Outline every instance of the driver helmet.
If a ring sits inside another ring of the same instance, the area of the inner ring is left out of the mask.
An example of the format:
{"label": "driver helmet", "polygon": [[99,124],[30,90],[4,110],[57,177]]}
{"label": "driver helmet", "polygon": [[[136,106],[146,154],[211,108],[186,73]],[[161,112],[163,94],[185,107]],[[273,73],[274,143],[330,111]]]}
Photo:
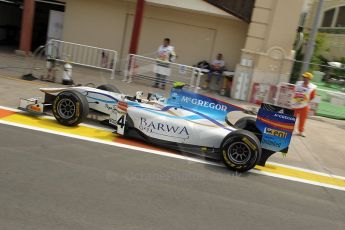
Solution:
{"label": "driver helmet", "polygon": [[137,91],[136,94],[136,99],[142,99],[143,93],[142,91]]}

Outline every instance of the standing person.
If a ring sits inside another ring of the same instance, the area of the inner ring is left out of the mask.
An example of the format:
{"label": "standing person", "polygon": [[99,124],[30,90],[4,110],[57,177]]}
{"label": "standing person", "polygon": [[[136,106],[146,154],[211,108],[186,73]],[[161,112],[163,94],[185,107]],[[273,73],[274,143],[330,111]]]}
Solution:
{"label": "standing person", "polygon": [[216,59],[212,61],[210,68],[210,72],[209,70],[208,75],[206,82],[206,87],[207,89],[208,85],[211,81],[211,77],[214,75],[216,76],[217,80],[217,85],[218,85],[222,75],[223,71],[224,71],[225,63],[223,59],[223,55],[220,53],[219,53],[216,58]]}
{"label": "standing person", "polygon": [[308,115],[309,109],[309,102],[315,97],[316,91],[316,85],[315,85],[309,82],[313,78],[313,74],[309,72],[304,72],[306,73],[302,74],[303,80],[301,81],[296,82],[296,85],[294,94],[292,102],[292,106],[295,111],[295,117],[299,117],[298,134],[300,136],[305,137],[304,128],[305,123]]}
{"label": "standing person", "polygon": [[157,60],[158,58],[157,65],[156,78],[153,86],[154,88],[158,88],[160,83],[162,89],[165,89],[166,78],[168,74],[164,72],[168,72],[169,66],[169,62],[173,62],[176,58],[176,54],[174,50],[174,47],[170,45],[170,40],[169,38],[165,38],[162,45],[158,47],[157,56]]}

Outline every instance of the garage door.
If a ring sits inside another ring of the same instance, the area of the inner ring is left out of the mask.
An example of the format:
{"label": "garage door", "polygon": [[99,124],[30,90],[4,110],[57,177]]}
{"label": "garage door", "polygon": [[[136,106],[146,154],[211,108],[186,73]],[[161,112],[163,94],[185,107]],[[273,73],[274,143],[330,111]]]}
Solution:
{"label": "garage door", "polygon": [[[159,45],[161,45],[163,38],[167,37],[171,39],[171,43],[175,48],[178,57],[176,62],[188,65],[192,65],[201,60],[208,60],[212,58],[212,47],[214,43],[216,32],[216,30],[208,28],[175,22],[152,18],[148,18],[144,17],[140,38],[138,54],[154,57]],[[129,47],[130,39],[134,17],[133,15],[128,15],[123,53],[127,53]]]}

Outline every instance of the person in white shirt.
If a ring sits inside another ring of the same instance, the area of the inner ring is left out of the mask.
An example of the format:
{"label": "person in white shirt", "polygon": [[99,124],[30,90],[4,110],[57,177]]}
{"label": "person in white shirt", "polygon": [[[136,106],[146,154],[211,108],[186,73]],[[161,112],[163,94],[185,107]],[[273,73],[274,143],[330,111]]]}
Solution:
{"label": "person in white shirt", "polygon": [[208,84],[211,80],[211,78],[214,74],[216,76],[217,80],[217,84],[218,84],[221,78],[223,71],[224,71],[225,63],[223,59],[223,55],[220,53],[219,53],[216,58],[216,59],[212,61],[211,65],[210,70],[208,73],[208,76],[206,81]]}
{"label": "person in white shirt", "polygon": [[170,45],[170,40],[169,38],[165,38],[162,45],[158,47],[157,56],[157,69],[155,82],[153,86],[154,88],[158,88],[160,85],[162,89],[165,89],[166,80],[167,74],[162,73],[164,72],[170,72],[168,71],[162,71],[165,69],[169,69],[169,62],[173,62],[176,58],[176,54],[174,50],[174,47]]}

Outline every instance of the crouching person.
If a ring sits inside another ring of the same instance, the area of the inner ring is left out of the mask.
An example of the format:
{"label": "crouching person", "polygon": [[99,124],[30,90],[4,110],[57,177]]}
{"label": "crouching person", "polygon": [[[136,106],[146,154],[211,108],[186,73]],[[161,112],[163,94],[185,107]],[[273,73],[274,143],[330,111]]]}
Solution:
{"label": "crouching person", "polygon": [[223,59],[223,55],[220,53],[219,53],[216,58],[216,59],[212,61],[210,68],[210,70],[208,73],[208,75],[206,81],[206,87],[204,88],[208,88],[208,86],[210,83],[213,76],[217,77],[216,78],[216,81],[217,85],[218,85],[220,81],[225,67],[225,63]]}

